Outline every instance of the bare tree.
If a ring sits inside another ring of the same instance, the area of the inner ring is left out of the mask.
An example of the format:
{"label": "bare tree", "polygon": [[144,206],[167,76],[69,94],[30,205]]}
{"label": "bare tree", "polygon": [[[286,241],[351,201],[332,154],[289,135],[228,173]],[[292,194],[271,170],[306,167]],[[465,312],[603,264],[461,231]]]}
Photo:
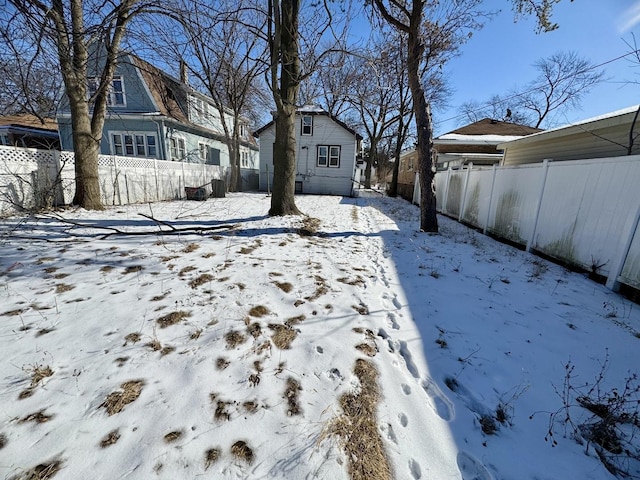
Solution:
{"label": "bare tree", "polygon": [[514,88],[511,92],[504,95],[495,95],[488,101],[483,104],[471,101],[462,105],[461,112],[468,121],[475,121],[487,117],[499,120],[539,127],[548,126],[550,118],[554,115],[560,115],[579,107],[582,99],[592,88],[603,80],[604,72],[587,60],[579,57],[576,52],[562,52],[545,59],[539,59],[534,65],[538,72],[537,77],[522,88]]}
{"label": "bare tree", "polygon": [[534,127],[539,127],[549,116],[552,112],[561,113],[577,108],[585,94],[589,92],[591,88],[601,82],[604,77],[604,72],[600,71],[589,61],[579,57],[576,52],[561,52],[553,55],[547,59],[540,59],[534,64],[539,72],[538,77],[525,88],[525,92],[518,97],[518,102],[524,110],[530,111],[534,118]]}
{"label": "bare tree", "polygon": [[479,8],[480,0],[460,0],[443,4],[425,2],[421,0],[374,0],[375,7],[384,20],[407,37],[407,77],[412,96],[417,134],[418,169],[421,192],[420,230],[427,232],[438,232],[434,178],[435,174],[432,157],[433,145],[433,129],[430,104],[425,93],[421,73],[440,66],[456,53],[460,45],[468,38],[465,34],[471,29],[481,27],[479,20],[483,15]]}
{"label": "bare tree", "polygon": [[[266,16],[255,9],[251,2],[246,0],[222,1],[216,3],[215,8],[187,0],[183,0],[176,11],[155,24],[157,39],[154,49],[163,57],[170,56],[173,64],[181,63],[189,72],[191,86],[207,93],[213,100],[229,152],[231,169],[230,188],[233,192],[243,190],[241,171],[241,147],[246,141],[248,119],[257,117],[256,107],[264,103],[263,92],[258,84],[267,67],[266,45],[255,32],[265,30]],[[180,35],[176,30],[176,26],[182,31]]]}
{"label": "bare tree", "polygon": [[[102,2],[90,0],[8,0],[14,21],[21,22],[39,37],[38,47],[43,51],[53,48],[56,53],[67,99],[70,107],[75,159],[75,179],[76,189],[73,203],[88,209],[102,209],[98,175],[98,156],[109,92],[120,50],[120,46],[131,19],[144,10],[146,5],[139,0],[125,0],[110,2]],[[95,92],[90,96],[88,88],[91,49],[103,54],[95,65],[99,68],[95,73]]]}
{"label": "bare tree", "polygon": [[54,55],[42,48],[32,30],[28,28],[26,24],[15,17],[20,16],[18,12],[5,9],[0,13],[0,110],[6,114],[21,114],[26,113],[36,115],[43,123],[45,118],[54,115],[61,94],[61,78],[58,65]]}
{"label": "bare tree", "polygon": [[[339,25],[344,25],[333,12],[331,2],[323,1],[313,3],[305,10],[304,35],[300,35],[300,0],[268,0],[268,15],[267,38],[270,54],[269,71],[267,77],[267,82],[272,93],[276,108],[273,159],[274,167],[270,215],[275,216],[301,213],[295,204],[296,149],[295,118],[300,88],[303,80],[322,67],[324,61],[333,53],[343,49],[339,44],[345,31],[338,32]],[[321,43],[329,44],[321,48]]]}

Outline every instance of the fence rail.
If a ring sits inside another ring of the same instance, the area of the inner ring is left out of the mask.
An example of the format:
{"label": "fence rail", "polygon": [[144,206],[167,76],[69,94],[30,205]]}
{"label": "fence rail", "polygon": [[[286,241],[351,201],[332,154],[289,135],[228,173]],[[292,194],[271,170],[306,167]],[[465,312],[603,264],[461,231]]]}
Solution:
{"label": "fence rail", "polygon": [[[529,251],[539,252],[563,262],[605,277],[607,287],[616,290],[623,284],[640,289],[640,155],[610,158],[554,162],[509,167],[475,168],[471,165],[462,170],[449,170],[437,173],[435,179],[438,211],[493,235],[520,245]],[[419,183],[416,177],[414,196],[414,202],[419,203]]]}
{"label": "fence rail", "polygon": [[[227,173],[223,167],[211,165],[164,161],[151,159],[100,155],[98,161],[99,177],[102,202],[106,205],[117,205],[178,199],[185,196],[185,187],[210,186],[213,179],[225,179]],[[75,193],[75,165],[73,153],[10,147],[0,147],[0,215],[12,214],[17,210],[70,203]]]}

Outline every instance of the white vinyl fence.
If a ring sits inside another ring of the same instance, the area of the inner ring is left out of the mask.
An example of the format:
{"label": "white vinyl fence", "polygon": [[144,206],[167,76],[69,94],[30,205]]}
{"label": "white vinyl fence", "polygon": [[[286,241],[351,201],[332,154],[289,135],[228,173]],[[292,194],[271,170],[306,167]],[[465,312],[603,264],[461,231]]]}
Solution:
{"label": "white vinyl fence", "polygon": [[[522,246],[529,251],[539,252],[563,262],[606,277],[608,288],[618,289],[619,283],[640,289],[640,155],[610,158],[555,162],[508,167],[475,168],[471,165],[463,170],[449,170],[437,173],[435,179],[438,211],[491,234]],[[419,183],[416,178],[414,201],[420,198]]]}
{"label": "white vinyl fence", "polygon": [[[118,205],[178,199],[185,197],[185,187],[204,187],[211,193],[211,181],[225,179],[224,167],[210,165],[127,157],[106,156],[102,155],[99,158],[99,175],[102,200],[105,205]],[[41,206],[67,204],[71,202],[75,193],[74,170],[75,166],[73,153],[0,146],[0,215],[10,213],[20,208],[31,208]]]}

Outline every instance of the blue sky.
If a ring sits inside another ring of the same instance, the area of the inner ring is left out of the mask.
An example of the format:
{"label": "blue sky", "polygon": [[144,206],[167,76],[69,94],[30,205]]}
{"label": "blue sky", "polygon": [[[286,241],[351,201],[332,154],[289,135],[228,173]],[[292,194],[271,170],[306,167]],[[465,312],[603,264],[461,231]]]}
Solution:
{"label": "blue sky", "polygon": [[[579,55],[595,64],[603,64],[630,51],[624,40],[632,44],[632,32],[640,45],[640,0],[563,0],[555,6],[553,20],[560,25],[559,29],[549,33],[535,34],[535,21],[530,18],[520,19],[516,24],[510,3],[506,0],[485,0],[487,8],[501,9],[500,13],[490,21],[463,46],[459,57],[451,61],[446,68],[454,91],[447,110],[434,112],[435,132],[436,136],[461,126],[458,107],[466,101],[484,101],[495,94],[502,94],[516,86],[525,84],[535,78],[536,71],[532,64],[538,59],[547,57],[559,51],[576,51]],[[628,57],[608,63],[604,67],[608,81],[593,89],[583,100],[581,108],[555,120],[560,125],[606,113],[640,103],[640,66]],[[627,83],[634,80],[639,84]]]}

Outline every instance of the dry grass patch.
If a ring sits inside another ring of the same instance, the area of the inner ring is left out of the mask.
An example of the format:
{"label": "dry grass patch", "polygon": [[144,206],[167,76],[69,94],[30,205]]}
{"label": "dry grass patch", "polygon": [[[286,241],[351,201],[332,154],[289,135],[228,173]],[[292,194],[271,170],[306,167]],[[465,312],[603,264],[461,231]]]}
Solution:
{"label": "dry grass patch", "polygon": [[156,351],[161,350],[162,346],[160,342],[157,338],[154,337],[151,341],[146,344],[146,346],[150,348],[151,350]]}
{"label": "dry grass patch", "polygon": [[257,322],[252,322],[254,323],[249,323],[247,326],[247,332],[255,338],[259,337],[261,335],[262,331],[260,324]]}
{"label": "dry grass patch", "polygon": [[37,385],[45,378],[49,377],[53,375],[52,369],[48,366],[34,365],[36,366],[31,367],[27,369],[27,373],[29,373],[31,377],[31,386],[33,387]]}
{"label": "dry grass patch", "polygon": [[180,258],[179,256],[175,255],[171,256],[161,256],[160,259],[161,262],[166,263],[178,258]]}
{"label": "dry grass patch", "polygon": [[380,395],[377,382],[378,372],[374,364],[370,360],[357,359],[354,369],[354,374],[359,378],[361,389],[356,393],[348,393],[339,398],[344,414],[331,422],[326,433],[336,435],[340,438],[342,447],[348,460],[348,469],[351,480],[392,480],[392,475],[388,459],[377,426],[376,413]]}
{"label": "dry grass patch", "polygon": [[150,301],[160,301],[164,299],[165,299],[168,294],[168,292],[165,293],[161,295],[157,295],[151,298]]}
{"label": "dry grass patch", "polygon": [[9,480],[47,480],[53,478],[61,469],[64,463],[60,460],[55,460],[53,461],[39,464],[17,475],[10,477]]}
{"label": "dry grass patch", "polygon": [[359,344],[354,347],[369,357],[373,357],[378,353],[378,349],[375,343],[371,342],[369,343],[367,342]]}
{"label": "dry grass patch", "polygon": [[60,274],[56,274],[52,277],[55,279],[62,279],[67,277],[71,274],[65,273],[58,273]]}
{"label": "dry grass patch", "polygon": [[191,315],[191,313],[186,311],[174,311],[157,319],[156,321],[160,326],[162,328],[166,328],[170,326],[174,325],[180,322]]}
{"label": "dry grass patch", "polygon": [[76,287],[75,286],[62,283],[58,284],[56,284],[55,293],[63,293],[74,289]]}
{"label": "dry grass patch", "polygon": [[112,266],[106,265],[100,268],[100,272],[104,273],[108,273],[112,271],[115,268]]}
{"label": "dry grass patch", "polygon": [[176,350],[176,347],[172,346],[164,346],[160,351],[161,356],[164,356],[169,354]]}
{"label": "dry grass patch", "polygon": [[188,283],[191,288],[194,289],[200,286],[213,280],[214,279],[213,275],[206,273],[200,275]]}
{"label": "dry grass patch", "polygon": [[325,279],[319,275],[315,275],[314,278],[316,289],[313,295],[305,297],[306,301],[314,301],[329,291],[329,289]]}
{"label": "dry grass patch", "polygon": [[365,284],[365,283],[364,279],[359,275],[358,276],[357,274],[355,278],[343,277],[337,279],[337,281],[348,285],[357,286],[361,286]]}
{"label": "dry grass patch", "polygon": [[135,344],[141,340],[141,334],[136,332],[133,332],[125,336],[125,343],[122,345],[125,346],[129,343]]}
{"label": "dry grass patch", "polygon": [[195,251],[200,247],[199,244],[193,243],[189,243],[191,244],[186,245],[184,249],[182,249],[182,252],[185,253],[190,253]]}
{"label": "dry grass patch", "polygon": [[123,273],[126,274],[135,273],[143,270],[143,268],[145,268],[140,265],[134,265],[126,267]]}
{"label": "dry grass patch", "polygon": [[0,434],[0,449],[4,448],[7,445],[8,441],[8,440],[5,434]]}
{"label": "dry grass patch", "polygon": [[321,223],[321,221],[317,218],[305,216],[301,223],[301,226],[297,229],[297,233],[301,236],[312,236],[317,234],[319,228]]}
{"label": "dry grass patch", "polygon": [[216,368],[219,370],[223,370],[227,368],[230,364],[230,361],[224,358],[224,357],[220,357],[216,359]]}
{"label": "dry grass patch", "polygon": [[276,281],[272,283],[275,285],[281,290],[286,293],[290,293],[293,289],[293,285],[291,283],[287,282],[278,282]]}
{"label": "dry grass patch", "polygon": [[205,453],[205,470],[206,470],[213,464],[218,461],[218,460],[220,456],[220,449],[216,448],[209,448]]}
{"label": "dry grass patch", "polygon": [[291,344],[297,336],[298,332],[289,326],[280,324],[269,324],[268,327],[275,332],[274,333],[271,338],[272,341],[275,346],[280,349],[283,350],[289,349]]}
{"label": "dry grass patch", "polygon": [[182,431],[174,431],[167,433],[164,437],[164,441],[167,443],[171,443],[176,441],[180,438],[182,437],[183,433]]}
{"label": "dry grass patch", "polygon": [[35,336],[38,337],[45,335],[54,331],[56,330],[53,328],[42,328],[36,332]]}
{"label": "dry grass patch", "polygon": [[51,274],[57,271],[58,269],[58,267],[48,267],[44,269],[44,272],[48,274]]}
{"label": "dry grass patch", "polygon": [[201,335],[203,330],[202,329],[198,329],[196,330],[190,334],[190,340],[197,340]]}
{"label": "dry grass patch", "polygon": [[302,412],[299,402],[299,393],[302,389],[300,383],[292,377],[288,377],[286,383],[286,387],[284,397],[287,401],[288,408],[287,409],[287,415],[291,416],[296,415],[300,415]]}
{"label": "dry grass patch", "polygon": [[35,263],[36,265],[40,265],[46,262],[54,261],[56,259],[53,257],[40,257]]}
{"label": "dry grass patch", "polygon": [[45,413],[45,409],[40,410],[40,411],[27,415],[19,420],[19,423],[34,422],[38,424],[46,423],[53,418],[53,415],[49,415]]}
{"label": "dry grass patch", "polygon": [[105,408],[109,416],[119,413],[129,404],[136,400],[140,396],[142,389],[145,384],[143,380],[135,380],[131,381],[125,382],[120,386],[121,391],[110,393],[107,398],[100,406]]}
{"label": "dry grass patch", "polygon": [[178,276],[182,277],[187,273],[189,272],[198,269],[194,266],[190,265],[183,268],[178,272]]}
{"label": "dry grass patch", "polygon": [[255,401],[244,401],[242,405],[246,412],[250,413],[252,414],[256,412],[258,408],[258,403]]}
{"label": "dry grass patch", "polygon": [[289,327],[292,327],[300,323],[306,319],[306,316],[302,314],[288,319],[285,321],[285,325]]}
{"label": "dry grass patch", "polygon": [[368,307],[366,305],[362,304],[358,305],[352,305],[352,308],[361,315],[368,315],[369,313]]}
{"label": "dry grass patch", "polygon": [[25,312],[27,310],[25,309],[16,309],[8,311],[7,311],[2,314],[4,316],[18,316]]}
{"label": "dry grass patch", "polygon": [[216,255],[214,252],[207,252],[209,253],[202,254],[201,257],[207,259],[212,257]]}
{"label": "dry grass patch", "polygon": [[116,443],[120,438],[121,437],[118,429],[117,429],[108,433],[100,442],[100,446],[101,448],[105,448],[112,445]]}
{"label": "dry grass patch", "polygon": [[270,312],[268,308],[262,305],[258,305],[251,308],[248,314],[253,317],[260,318],[264,316],[269,314]]}
{"label": "dry grass patch", "polygon": [[236,441],[231,447],[231,454],[236,458],[245,462],[249,464],[253,463],[254,458],[254,454],[252,450],[245,441]]}
{"label": "dry grass patch", "polygon": [[246,338],[241,332],[233,330],[225,334],[224,338],[228,349],[234,348],[242,344],[246,341]]}

